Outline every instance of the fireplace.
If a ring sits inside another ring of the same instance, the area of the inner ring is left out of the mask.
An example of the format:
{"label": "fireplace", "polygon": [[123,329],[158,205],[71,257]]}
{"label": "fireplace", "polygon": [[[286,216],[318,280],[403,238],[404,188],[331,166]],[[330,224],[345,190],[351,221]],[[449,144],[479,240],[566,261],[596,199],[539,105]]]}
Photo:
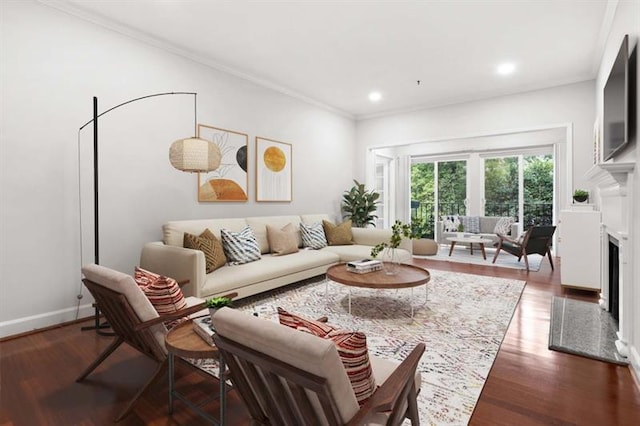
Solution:
{"label": "fireplace", "polygon": [[609,297],[608,310],[613,318],[617,321],[619,320],[619,248],[617,240],[609,236],[608,247],[608,269],[607,273],[608,277],[608,291]]}
{"label": "fireplace", "polygon": [[597,188],[596,203],[601,213],[601,285],[600,304],[603,309],[609,311],[618,324],[616,347],[621,356],[630,357],[629,340],[633,334],[636,321],[632,298],[635,279],[634,274],[634,235],[631,231],[634,211],[633,190],[635,162],[626,163],[605,163],[594,166],[587,173],[587,177]]}

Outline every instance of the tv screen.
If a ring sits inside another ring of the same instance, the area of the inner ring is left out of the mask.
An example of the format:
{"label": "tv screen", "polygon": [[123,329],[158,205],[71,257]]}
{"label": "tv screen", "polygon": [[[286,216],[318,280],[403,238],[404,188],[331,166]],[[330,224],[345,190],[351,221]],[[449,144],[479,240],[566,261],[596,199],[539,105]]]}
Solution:
{"label": "tv screen", "polygon": [[605,161],[615,156],[629,141],[628,120],[628,35],[625,35],[621,46],[616,57],[604,88],[603,140],[603,159]]}

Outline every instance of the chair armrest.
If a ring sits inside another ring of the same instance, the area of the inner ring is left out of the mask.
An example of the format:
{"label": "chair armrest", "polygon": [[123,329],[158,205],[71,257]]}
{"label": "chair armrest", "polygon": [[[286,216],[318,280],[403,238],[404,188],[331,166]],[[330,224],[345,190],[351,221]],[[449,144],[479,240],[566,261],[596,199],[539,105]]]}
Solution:
{"label": "chair armrest", "polygon": [[147,328],[151,326],[188,316],[201,310],[206,307],[204,300],[203,302],[197,304],[187,308],[179,310],[170,314],[164,314],[150,320],[137,324],[134,328],[135,331],[139,331]]}
{"label": "chair armrest", "polygon": [[206,275],[206,266],[204,253],[198,250],[166,245],[161,242],[152,242],[144,245],[141,252],[140,261],[140,267],[171,278],[178,280],[188,281],[188,284],[184,285],[182,289],[185,296],[192,296],[201,297],[200,290],[205,283]]}
{"label": "chair armrest", "polygon": [[503,241],[507,241],[513,244],[519,244],[516,238],[512,238],[508,236],[501,234],[496,234],[500,239],[500,243]]}
{"label": "chair armrest", "polygon": [[419,343],[413,350],[402,362],[361,408],[351,420],[346,425],[361,425],[368,416],[374,413],[391,411],[395,409],[400,401],[408,396],[411,388],[415,386],[415,373],[418,364],[425,349],[425,343]]}

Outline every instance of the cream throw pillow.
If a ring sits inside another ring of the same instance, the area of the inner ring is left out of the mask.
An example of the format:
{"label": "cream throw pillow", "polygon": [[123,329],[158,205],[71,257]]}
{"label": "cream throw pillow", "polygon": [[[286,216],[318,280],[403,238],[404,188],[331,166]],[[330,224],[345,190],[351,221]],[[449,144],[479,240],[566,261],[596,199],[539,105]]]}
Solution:
{"label": "cream throw pillow", "polygon": [[289,223],[280,229],[276,227],[269,225],[266,226],[267,232],[267,238],[271,252],[275,256],[285,255],[298,252],[298,241],[296,229],[293,224]]}

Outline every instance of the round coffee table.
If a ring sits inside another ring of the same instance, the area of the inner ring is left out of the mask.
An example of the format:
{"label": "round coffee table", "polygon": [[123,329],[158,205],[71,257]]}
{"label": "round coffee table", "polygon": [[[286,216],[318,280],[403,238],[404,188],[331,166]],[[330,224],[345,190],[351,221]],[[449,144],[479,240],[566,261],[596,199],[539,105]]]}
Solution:
{"label": "round coffee table", "polygon": [[[428,298],[428,286],[426,285],[430,280],[431,276],[428,270],[415,266],[407,264],[399,264],[395,275],[388,275],[382,270],[375,271],[361,274],[347,271],[345,262],[329,267],[326,273],[327,278],[331,280],[349,287],[349,303],[348,301],[349,314],[351,314],[351,287],[357,287],[375,289],[388,289],[411,288],[411,319],[414,315],[413,294],[413,288],[425,284],[425,304]],[[325,297],[327,292],[328,284],[325,290]]]}
{"label": "round coffee table", "polygon": [[473,244],[478,244],[481,250],[482,255],[484,260],[486,260],[485,244],[492,244],[493,240],[485,238],[477,237],[448,237],[447,240],[451,242],[449,256],[451,256],[456,243],[468,243],[470,246],[470,252],[473,256]]}

